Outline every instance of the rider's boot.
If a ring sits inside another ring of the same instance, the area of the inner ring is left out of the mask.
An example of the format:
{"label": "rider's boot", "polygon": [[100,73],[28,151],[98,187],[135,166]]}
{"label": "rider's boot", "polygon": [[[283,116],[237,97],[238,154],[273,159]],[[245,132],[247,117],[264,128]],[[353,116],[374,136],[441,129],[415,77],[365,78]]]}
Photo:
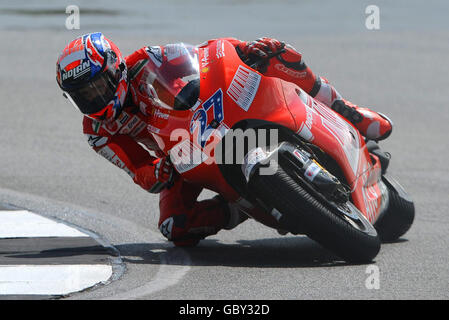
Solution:
{"label": "rider's boot", "polygon": [[387,117],[381,113],[376,112],[366,108],[362,108],[344,99],[334,100],[331,106],[331,108],[351,122],[360,132],[364,136],[369,140],[373,140],[377,141],[385,139],[391,134],[393,125],[392,121]]}

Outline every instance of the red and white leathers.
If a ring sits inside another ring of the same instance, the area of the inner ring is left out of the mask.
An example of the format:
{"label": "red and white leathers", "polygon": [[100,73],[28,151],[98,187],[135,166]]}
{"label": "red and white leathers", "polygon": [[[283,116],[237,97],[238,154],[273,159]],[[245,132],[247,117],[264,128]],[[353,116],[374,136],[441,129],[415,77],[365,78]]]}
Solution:
{"label": "red and white leathers", "polygon": [[[165,163],[161,162],[164,156],[158,147],[152,136],[147,129],[148,118],[152,116],[153,109],[144,96],[147,92],[139,85],[142,71],[142,63],[151,63],[157,69],[157,57],[164,54],[166,47],[143,47],[125,58],[129,77],[129,86],[128,95],[125,101],[123,110],[117,119],[101,122],[85,116],[83,120],[83,130],[90,145],[95,151],[129,174],[133,181],[144,189],[151,192],[160,192],[160,216],[158,225],[162,234],[177,245],[191,245],[196,243],[204,237],[215,234],[222,229],[230,229],[245,220],[245,216],[238,211],[235,206],[228,204],[219,196],[207,200],[197,201],[198,196],[202,190],[201,186],[194,185],[182,179],[179,175],[175,177],[173,183],[170,187],[159,191],[160,182],[156,173]],[[286,50],[280,57],[271,59],[264,72],[265,75],[276,77],[295,83],[317,99],[330,107],[341,97],[338,93],[324,78],[316,76],[303,62],[301,54],[287,45]],[[248,43],[231,38],[226,38],[239,50],[244,50]],[[182,64],[183,58],[179,57],[171,62],[174,66]]]}

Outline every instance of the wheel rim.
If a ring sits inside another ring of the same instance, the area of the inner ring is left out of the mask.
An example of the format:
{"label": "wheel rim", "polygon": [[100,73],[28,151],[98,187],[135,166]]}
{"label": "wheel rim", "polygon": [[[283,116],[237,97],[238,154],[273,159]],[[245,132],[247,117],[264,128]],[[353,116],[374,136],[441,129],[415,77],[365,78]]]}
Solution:
{"label": "wheel rim", "polygon": [[345,204],[340,204],[336,206],[341,218],[342,218],[351,225],[358,230],[371,236],[377,236],[377,232],[373,226],[361,212],[354,204],[350,202],[343,203]]}

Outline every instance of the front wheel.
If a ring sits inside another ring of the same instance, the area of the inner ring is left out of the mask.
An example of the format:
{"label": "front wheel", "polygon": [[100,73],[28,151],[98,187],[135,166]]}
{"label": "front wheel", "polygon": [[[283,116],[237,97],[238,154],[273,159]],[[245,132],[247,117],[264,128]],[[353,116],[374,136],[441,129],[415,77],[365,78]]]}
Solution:
{"label": "front wheel", "polygon": [[349,202],[338,206],[332,205],[322,198],[314,195],[310,192],[295,179],[291,177],[278,164],[276,173],[271,175],[253,175],[249,182],[249,186],[254,196],[266,205],[276,209],[280,213],[279,222],[285,230],[295,233],[303,233],[323,246],[349,262],[370,262],[378,253],[380,249],[380,241],[374,228],[356,207]]}
{"label": "front wheel", "polygon": [[379,219],[375,224],[375,227],[383,243],[384,242],[392,242],[397,240],[407,232],[413,224],[415,213],[415,209],[414,204],[410,196],[409,196],[398,182],[388,175],[384,175],[383,180],[388,188],[389,196],[389,205],[387,210]]}

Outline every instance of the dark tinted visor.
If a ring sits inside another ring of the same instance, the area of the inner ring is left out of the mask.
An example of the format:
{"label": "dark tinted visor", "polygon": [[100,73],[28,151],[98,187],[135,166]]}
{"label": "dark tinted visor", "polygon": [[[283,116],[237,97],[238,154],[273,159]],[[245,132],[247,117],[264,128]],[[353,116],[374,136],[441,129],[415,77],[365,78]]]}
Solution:
{"label": "dark tinted visor", "polygon": [[76,107],[84,114],[90,114],[98,112],[108,105],[114,97],[121,75],[121,69],[109,70],[100,74],[88,83],[80,87],[67,91]]}

